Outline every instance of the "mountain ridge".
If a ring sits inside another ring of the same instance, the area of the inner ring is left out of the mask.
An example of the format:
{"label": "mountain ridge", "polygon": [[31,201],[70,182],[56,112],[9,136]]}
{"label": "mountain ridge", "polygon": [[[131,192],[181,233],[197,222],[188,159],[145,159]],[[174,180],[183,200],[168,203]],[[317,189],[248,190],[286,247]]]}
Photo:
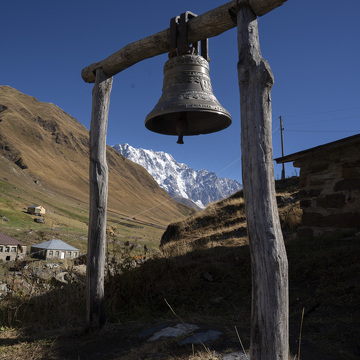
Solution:
{"label": "mountain ridge", "polygon": [[[89,198],[89,131],[73,117],[54,104],[40,102],[35,97],[23,94],[19,91],[8,86],[0,86],[0,155],[11,162],[0,162],[6,166],[13,164],[18,170],[19,176],[27,176],[41,183],[43,191],[54,191],[88,204]],[[140,166],[128,160],[109,146],[107,146],[107,159],[109,170],[109,182],[108,211],[124,214],[131,217],[141,214],[142,220],[155,222],[165,225],[177,218],[182,218],[188,214],[189,208],[182,206],[171,199],[167,193],[159,187],[152,177]]]}
{"label": "mountain ridge", "polygon": [[203,208],[210,203],[220,200],[233,194],[237,191],[241,189],[241,184],[235,180],[224,178],[220,178],[213,172],[208,171],[204,169],[198,170],[194,170],[187,165],[176,161],[171,154],[161,151],[156,151],[132,147],[128,144],[118,144],[111,146],[116,150],[130,160],[144,167],[160,186],[171,196],[178,201],[185,203],[191,201],[199,208]]}

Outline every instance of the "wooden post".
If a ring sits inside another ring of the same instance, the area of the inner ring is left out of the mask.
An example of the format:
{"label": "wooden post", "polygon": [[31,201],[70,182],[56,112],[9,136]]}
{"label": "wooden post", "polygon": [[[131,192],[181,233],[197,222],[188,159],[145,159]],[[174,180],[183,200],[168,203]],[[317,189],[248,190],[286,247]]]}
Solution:
{"label": "wooden post", "polygon": [[287,360],[289,355],[288,340],[288,268],[286,252],[282,235],[278,213],[275,193],[272,148],[271,117],[271,99],[270,94],[273,83],[273,76],[269,65],[261,56],[256,16],[250,7],[241,7],[237,14],[239,59],[238,66],[241,112],[241,142],[243,187],[252,264],[252,300],[250,356],[251,360]]}
{"label": "wooden post", "polygon": [[96,79],[93,90],[92,108],[92,112],[90,134],[90,167],[89,171],[90,181],[90,205],[89,218],[88,237],[86,298],[87,302],[87,325],[89,331],[97,331],[105,325],[104,282],[105,251],[106,245],[106,219],[107,205],[108,183],[108,168],[106,160],[106,141],[107,125],[110,97],[113,79],[108,77],[101,69],[97,69],[96,74]]}

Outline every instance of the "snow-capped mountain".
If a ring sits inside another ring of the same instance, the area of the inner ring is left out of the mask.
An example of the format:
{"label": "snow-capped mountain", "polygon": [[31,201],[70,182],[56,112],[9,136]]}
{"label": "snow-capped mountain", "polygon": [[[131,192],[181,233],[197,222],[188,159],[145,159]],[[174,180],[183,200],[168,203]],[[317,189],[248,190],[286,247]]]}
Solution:
{"label": "snow-capped mountain", "polygon": [[218,178],[214,172],[210,172],[206,170],[194,170],[185,164],[179,163],[169,154],[164,152],[134,148],[128,144],[121,145],[117,144],[112,147],[130,160],[144,167],[153,177],[157,183],[175,199],[180,202],[189,203],[189,199],[200,208],[204,208],[208,203],[216,201],[231,195],[241,188],[241,184],[237,181],[226,178]]}

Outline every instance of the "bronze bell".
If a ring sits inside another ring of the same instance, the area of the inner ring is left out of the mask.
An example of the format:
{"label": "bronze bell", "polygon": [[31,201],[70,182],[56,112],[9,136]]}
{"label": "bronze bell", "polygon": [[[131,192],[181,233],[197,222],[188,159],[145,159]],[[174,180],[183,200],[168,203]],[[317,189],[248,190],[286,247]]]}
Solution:
{"label": "bronze bell", "polygon": [[[228,127],[231,123],[231,117],[228,111],[222,107],[213,93],[209,73],[209,68],[207,50],[207,38],[206,45],[201,47],[202,57],[198,53],[198,43],[194,46],[184,46],[182,51],[177,48],[176,53],[185,52],[184,54],[172,56],[165,64],[164,69],[164,76],[162,94],[158,102],[154,108],[147,116],[145,120],[145,126],[151,131],[166,135],[178,135],[178,143],[183,145],[183,136],[205,134],[219,131]],[[174,23],[174,19],[172,19],[172,26]],[[186,17],[191,13],[187,12]],[[202,51],[206,52],[205,57]],[[184,14],[180,17],[184,18]]]}

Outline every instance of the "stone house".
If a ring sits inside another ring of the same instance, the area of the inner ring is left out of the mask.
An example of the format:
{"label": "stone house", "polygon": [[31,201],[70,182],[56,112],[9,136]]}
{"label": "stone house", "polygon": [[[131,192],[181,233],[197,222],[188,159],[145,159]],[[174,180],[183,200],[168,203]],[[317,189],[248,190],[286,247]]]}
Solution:
{"label": "stone house", "polygon": [[16,239],[12,238],[9,236],[0,232],[0,260],[7,261],[13,261],[18,259],[22,259],[24,258],[26,254],[27,246],[23,243]]}
{"label": "stone house", "polygon": [[39,205],[32,205],[28,207],[27,208],[27,212],[31,214],[40,215],[45,215],[46,211],[47,210],[43,207]]}
{"label": "stone house", "polygon": [[359,134],[275,159],[277,163],[293,162],[294,166],[300,168],[300,205],[303,211],[301,231],[305,234],[316,236],[326,233],[340,232],[346,234],[356,233],[360,231],[360,134]]}
{"label": "stone house", "polygon": [[38,244],[31,246],[30,254],[34,257],[41,259],[47,260],[56,259],[72,259],[77,258],[80,254],[80,250],[66,243],[61,240],[55,239],[51,239],[51,240]]}

